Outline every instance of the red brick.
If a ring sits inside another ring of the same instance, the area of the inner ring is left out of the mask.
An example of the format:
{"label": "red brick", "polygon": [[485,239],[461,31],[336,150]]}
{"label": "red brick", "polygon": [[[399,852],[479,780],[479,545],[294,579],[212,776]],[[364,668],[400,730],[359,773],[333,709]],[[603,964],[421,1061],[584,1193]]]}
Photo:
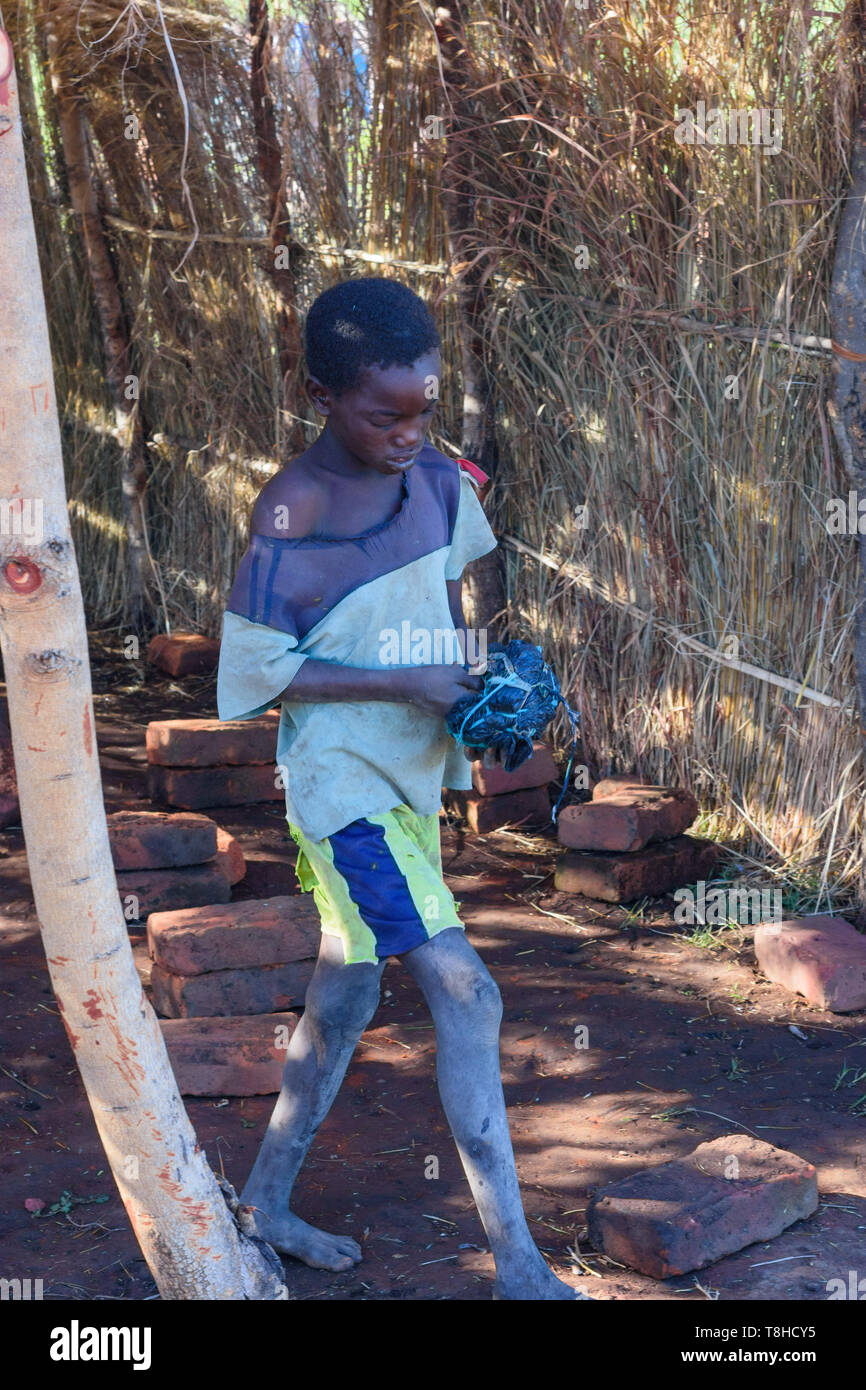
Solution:
{"label": "red brick", "polygon": [[637,774],[613,774],[599,781],[593,788],[593,799],[603,799],[605,796],[626,790],[643,790],[655,785],[646,781]]}
{"label": "red brick", "polygon": [[210,972],[291,962],[316,957],[321,934],[319,913],[307,895],[286,895],[219,906],[206,906],[183,911],[156,912],[148,918],[147,932],[150,954],[163,968],[175,974],[189,976]]}
{"label": "red brick", "polygon": [[[215,862],[202,865],[194,865],[182,868],[157,870],[136,870],[116,873],[117,887],[125,917],[129,896],[138,899],[138,916],[141,920],[154,912],[196,907],[206,904],[228,903],[230,895],[230,888],[225,875]],[[127,921],[135,920],[127,916]]]}
{"label": "red brick", "polygon": [[473,788],[483,796],[494,796],[533,787],[540,787],[558,779],[559,774],[549,746],[541,741],[533,741],[533,755],[513,772],[507,773],[502,766],[484,767],[482,759],[471,762]]}
{"label": "red brick", "polygon": [[794,1154],[739,1133],[700,1144],[689,1156],[641,1171],[602,1190],[590,1199],[587,1216],[590,1237],[595,1249],[658,1280],[701,1268],[754,1243],[774,1238],[794,1222],[812,1216],[818,1205],[816,1168]]}
{"label": "red brick", "polygon": [[819,915],[808,918],[761,924],[755,930],[754,943],[758,966],[768,978],[790,990],[804,995],[816,1007],[840,1013],[866,1009],[866,938],[844,919]]}
{"label": "red brick", "polygon": [[639,851],[627,854],[592,853],[570,850],[561,857],[555,871],[555,886],[560,891],[616,903],[625,902],[646,896],[657,897],[709,876],[718,856],[716,843],[694,837],[683,835]]}
{"label": "red brick", "polygon": [[279,1091],[286,1057],[285,1043],[290,1039],[299,1019],[297,1013],[277,1013],[208,1019],[167,1019],[160,1022],[170,1060],[181,1093],[185,1095],[234,1096],[266,1095]]}
{"label": "red brick", "polygon": [[170,635],[160,634],[153,637],[148,645],[147,660],[158,668],[175,677],[184,675],[209,673],[217,668],[220,644],[218,640],[208,638],[198,634],[175,633]]}
{"label": "red brick", "polygon": [[246,860],[239,843],[235,837],[221,827],[217,827],[217,855],[216,862],[225,874],[230,887],[245,878],[246,870]]}
{"label": "red brick", "polygon": [[150,721],[146,729],[146,746],[148,763],[167,767],[202,768],[274,763],[280,711],[274,710],[250,720],[185,719]]}
{"label": "red brick", "polygon": [[205,863],[216,858],[218,846],[216,825],[209,817],[189,812],[174,813],[131,810],[123,810],[106,815],[113,865],[117,870],[162,869]]}
{"label": "red brick", "polygon": [[285,801],[285,788],[277,785],[279,773],[274,761],[246,766],[224,766],[194,769],[163,767],[150,764],[147,770],[148,795],[153,802],[190,809],[251,804],[264,801]]}
{"label": "red brick", "polygon": [[[595,787],[592,801],[565,807],[558,817],[557,828],[560,842],[572,848],[610,852],[633,853],[654,842],[670,839],[681,834],[695,819],[698,809],[696,801],[692,794],[684,789],[656,787],[609,789],[609,781]],[[598,788],[604,788],[600,797]]]}
{"label": "red brick", "polygon": [[206,1017],[271,1013],[303,1005],[307,986],[316,962],[309,960],[244,969],[213,971],[202,975],[186,976],[171,973],[155,962],[152,967],[151,980],[154,1007],[160,1016],[169,1018]]}
{"label": "red brick", "polygon": [[513,825],[550,819],[550,798],[546,787],[533,787],[499,796],[482,796],[476,791],[449,791],[449,801],[468,822],[471,830],[477,834],[485,834],[508,825]]}

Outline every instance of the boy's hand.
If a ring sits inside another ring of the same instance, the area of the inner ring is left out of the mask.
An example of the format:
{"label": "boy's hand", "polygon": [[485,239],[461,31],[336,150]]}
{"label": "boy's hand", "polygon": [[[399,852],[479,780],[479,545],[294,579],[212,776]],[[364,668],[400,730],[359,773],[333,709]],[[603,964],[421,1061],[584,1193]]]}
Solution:
{"label": "boy's hand", "polygon": [[432,714],[446,716],[456,703],[468,694],[476,693],[482,689],[484,682],[480,676],[471,674],[462,665],[439,665],[415,667],[401,671],[401,682],[404,686],[406,701]]}
{"label": "boy's hand", "polygon": [[492,768],[504,766],[501,750],[491,747],[481,750],[464,746],[463,751],[465,757],[472,762],[480,759],[484,768]]}

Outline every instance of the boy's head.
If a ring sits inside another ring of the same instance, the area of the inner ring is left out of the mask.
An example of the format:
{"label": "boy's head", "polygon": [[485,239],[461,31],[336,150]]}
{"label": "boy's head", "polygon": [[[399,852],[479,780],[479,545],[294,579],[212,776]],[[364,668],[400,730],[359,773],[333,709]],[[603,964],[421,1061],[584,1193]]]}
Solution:
{"label": "boy's head", "polygon": [[319,296],[310,308],[305,325],[307,363],[310,375],[306,389],[319,412],[327,416],[329,430],[359,461],[380,472],[401,472],[411,465],[423,444],[439,396],[439,336],[431,314],[421,299],[400,282],[373,277],[343,281]]}

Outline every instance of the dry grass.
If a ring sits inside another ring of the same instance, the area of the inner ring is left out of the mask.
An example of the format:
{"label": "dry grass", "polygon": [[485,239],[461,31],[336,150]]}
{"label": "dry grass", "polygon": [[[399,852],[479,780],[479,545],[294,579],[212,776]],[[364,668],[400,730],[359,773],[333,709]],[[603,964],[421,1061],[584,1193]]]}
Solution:
{"label": "dry grass", "polygon": [[[466,4],[467,44],[477,88],[472,119],[456,120],[442,91],[432,27],[422,7],[380,0],[373,9],[274,5],[275,60],[272,69],[296,237],[310,249],[301,262],[301,310],[322,287],[347,274],[393,273],[323,245],[430,266],[448,262],[441,191],[452,156],[469,142],[474,158],[475,256],[489,274],[485,337],[497,386],[501,468],[491,500],[497,524],[539,551],[586,568],[591,585],[509,551],[510,631],[542,641],[582,714],[586,754],[595,773],[625,769],[695,786],[708,810],[702,827],[838,899],[858,882],[864,819],[858,719],[680,646],[676,633],[852,705],[851,643],[857,572],[852,540],[826,534],[825,500],[848,493],[824,411],[830,376],[828,289],[859,81],[854,4],[806,21],[800,1],[724,10],[683,0],[577,7],[554,0],[479,0]],[[117,622],[124,600],[117,451],[82,258],[66,204],[51,93],[37,76],[46,17],[64,32],[62,75],[84,100],[107,214],[134,226],[174,230],[177,240],[153,239],[110,223],[151,441],[150,542],[173,625],[214,633],[245,538],[250,502],[283,450],[272,289],[265,263],[264,196],[255,165],[242,5],[164,9],[191,121],[184,164],[184,112],[153,2],[23,0],[7,18],[19,52],[32,184],[64,422],[73,523],[91,623]],[[674,112],[701,101],[724,108],[780,110],[781,152],[677,144]],[[462,266],[443,272],[393,271],[441,307],[448,362],[457,363],[451,293]],[[460,383],[448,376],[439,442],[460,445]],[[446,140],[422,140],[419,127],[431,114],[443,117]],[[124,115],[138,116],[140,139],[124,139]],[[191,201],[201,239],[183,260],[193,229]]]}
{"label": "dry grass", "polygon": [[[481,243],[499,246],[495,309],[490,325],[507,450],[495,498],[500,524],[539,551],[586,569],[590,586],[517,553],[508,558],[512,630],[544,642],[582,713],[585,744],[594,773],[635,769],[654,779],[694,784],[705,806],[720,808],[701,827],[815,880],[840,887],[859,873],[863,812],[863,780],[850,655],[857,574],[851,539],[827,535],[825,500],[848,492],[830,445],[824,403],[830,381],[830,352],[747,340],[763,326],[826,340],[834,231],[847,184],[853,84],[845,25],[813,21],[810,33],[789,5],[767,6],[744,17],[740,43],[737,12],[699,14],[699,7],[648,5],[572,14],[584,33],[564,39],[556,10],[539,6],[532,30],[533,74],[518,66],[515,32],[490,31],[497,45],[485,72],[504,126],[489,121],[484,165],[490,172]],[[700,100],[726,108],[779,108],[782,148],[775,155],[743,146],[689,147],[673,140],[673,113]],[[849,709],[828,708],[681,647],[676,634],[829,695]],[[688,77],[675,58],[677,12],[690,39]],[[721,326],[716,333],[690,333],[670,321],[677,315]],[[515,154],[510,130],[518,123],[526,136]],[[575,64],[565,72],[556,57],[565,49]],[[588,250],[588,265],[574,264],[579,246]]]}

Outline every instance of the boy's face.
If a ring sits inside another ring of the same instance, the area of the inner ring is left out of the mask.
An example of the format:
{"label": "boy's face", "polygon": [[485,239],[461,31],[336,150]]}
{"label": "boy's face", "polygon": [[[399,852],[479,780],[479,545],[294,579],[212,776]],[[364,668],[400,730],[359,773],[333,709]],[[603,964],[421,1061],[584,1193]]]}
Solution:
{"label": "boy's face", "polygon": [[307,384],[308,393],[319,412],[326,415],[329,431],[362,464],[382,474],[400,474],[412,466],[425,441],[439,397],[440,353],[435,349],[416,360],[411,366],[370,367],[365,369],[355,387],[339,396],[313,378]]}

